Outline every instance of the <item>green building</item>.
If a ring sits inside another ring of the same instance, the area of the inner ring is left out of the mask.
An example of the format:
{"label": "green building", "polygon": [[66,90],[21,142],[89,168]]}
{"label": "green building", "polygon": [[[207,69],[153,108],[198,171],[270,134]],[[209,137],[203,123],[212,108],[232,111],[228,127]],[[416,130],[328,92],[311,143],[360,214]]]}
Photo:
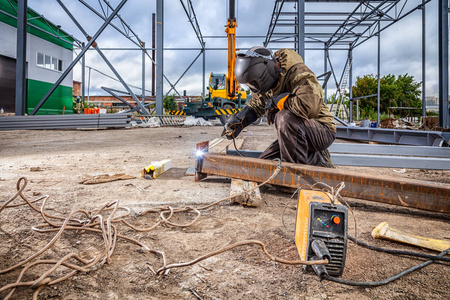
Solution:
{"label": "green building", "polygon": [[[32,9],[28,8],[28,15],[26,59],[27,64],[26,71],[26,96],[25,113],[30,113],[50,89],[66,68],[73,60],[73,38],[67,33]],[[15,93],[17,26],[17,0],[0,0],[0,106],[6,112],[15,112]],[[72,96],[73,76],[71,71],[37,113],[48,115],[72,113]]]}

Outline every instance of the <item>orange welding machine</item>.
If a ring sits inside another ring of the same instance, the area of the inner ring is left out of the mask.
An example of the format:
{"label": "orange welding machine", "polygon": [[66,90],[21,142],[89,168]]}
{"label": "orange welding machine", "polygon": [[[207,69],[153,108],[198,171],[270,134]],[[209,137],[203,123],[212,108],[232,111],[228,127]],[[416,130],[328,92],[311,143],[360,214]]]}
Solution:
{"label": "orange welding machine", "polygon": [[342,275],[344,268],[346,256],[347,242],[347,218],[348,212],[347,207],[336,201],[332,202],[332,195],[326,192],[310,190],[301,190],[299,194],[299,199],[297,209],[295,236],[295,241],[301,260],[307,260],[328,259],[329,263],[325,267],[329,275],[336,276]]}

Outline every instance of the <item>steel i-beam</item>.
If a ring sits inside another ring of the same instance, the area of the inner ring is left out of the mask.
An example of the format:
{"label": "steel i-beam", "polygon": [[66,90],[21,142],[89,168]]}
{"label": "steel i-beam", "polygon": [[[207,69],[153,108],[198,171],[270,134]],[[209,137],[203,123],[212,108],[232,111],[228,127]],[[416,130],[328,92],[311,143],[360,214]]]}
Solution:
{"label": "steel i-beam", "polygon": [[[321,182],[333,187],[341,182],[345,182],[345,187],[341,192],[342,196],[407,207],[450,214],[450,188],[436,183],[403,178],[362,174],[355,172],[290,163],[283,163],[280,173],[268,183],[276,185],[294,188],[298,188],[304,185],[310,185]],[[278,162],[254,158],[240,157],[206,153],[198,156],[196,166],[196,180],[200,180],[211,174],[257,182],[263,182],[271,176],[277,167]]]}

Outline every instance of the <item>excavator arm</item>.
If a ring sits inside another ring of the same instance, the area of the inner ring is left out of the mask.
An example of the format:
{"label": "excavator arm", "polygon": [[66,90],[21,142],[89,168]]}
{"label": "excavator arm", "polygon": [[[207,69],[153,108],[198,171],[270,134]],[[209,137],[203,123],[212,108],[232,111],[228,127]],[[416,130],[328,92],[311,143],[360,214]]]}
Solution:
{"label": "excavator arm", "polygon": [[226,27],[225,32],[227,33],[228,47],[228,65],[227,90],[227,94],[230,100],[236,98],[236,90],[237,84],[234,72],[236,56],[236,28],[237,26],[235,14],[235,0],[229,0],[229,16]]}

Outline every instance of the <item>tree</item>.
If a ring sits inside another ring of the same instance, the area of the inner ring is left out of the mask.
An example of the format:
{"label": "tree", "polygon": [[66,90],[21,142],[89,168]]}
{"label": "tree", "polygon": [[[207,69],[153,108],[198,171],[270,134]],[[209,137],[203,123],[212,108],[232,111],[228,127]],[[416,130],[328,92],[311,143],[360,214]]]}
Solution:
{"label": "tree", "polygon": [[397,85],[400,90],[400,95],[398,100],[402,102],[404,106],[408,105],[410,107],[416,107],[420,108],[422,104],[420,97],[421,93],[419,90],[421,83],[415,82],[414,77],[407,74],[401,75],[397,78]]}
{"label": "tree", "polygon": [[[421,91],[419,89],[422,83],[414,81],[414,77],[407,74],[397,76],[390,74],[383,76],[380,80],[380,113],[387,113],[390,111],[389,107],[398,107],[401,103],[403,106],[416,107],[421,108],[421,101],[419,97],[421,95]],[[353,97],[359,97],[373,94],[377,94],[377,88],[378,84],[377,77],[371,74],[361,77],[357,77],[356,83],[353,87]],[[364,117],[368,117],[377,111],[377,97],[360,99],[360,105],[361,115]]]}
{"label": "tree", "polygon": [[176,104],[174,98],[175,100],[175,95],[170,95],[166,97],[165,97],[163,101],[163,106],[166,111],[173,110],[177,109],[176,108]]}

